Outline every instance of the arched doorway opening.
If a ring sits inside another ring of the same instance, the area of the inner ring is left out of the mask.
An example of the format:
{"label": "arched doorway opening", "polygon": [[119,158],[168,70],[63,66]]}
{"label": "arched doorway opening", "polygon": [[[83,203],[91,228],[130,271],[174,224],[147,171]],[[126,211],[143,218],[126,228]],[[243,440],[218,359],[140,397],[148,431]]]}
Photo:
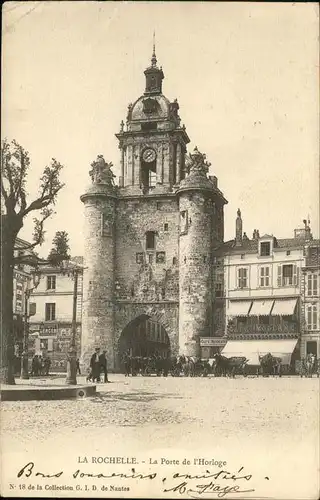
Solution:
{"label": "arched doorway opening", "polygon": [[163,358],[170,358],[170,342],[168,334],[162,324],[157,321],[153,318],[146,315],[141,315],[126,326],[123,330],[119,340],[119,348],[120,360],[125,352],[134,357],[151,357],[155,355],[159,355]]}

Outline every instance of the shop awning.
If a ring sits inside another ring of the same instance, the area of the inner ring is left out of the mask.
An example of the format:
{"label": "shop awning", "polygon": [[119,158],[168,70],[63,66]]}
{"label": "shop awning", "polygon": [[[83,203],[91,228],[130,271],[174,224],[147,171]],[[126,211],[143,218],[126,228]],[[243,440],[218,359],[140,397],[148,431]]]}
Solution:
{"label": "shop awning", "polygon": [[253,303],[252,307],[250,311],[250,316],[266,316],[270,315],[272,305],[273,305],[274,300],[254,300]]}
{"label": "shop awning", "polygon": [[269,353],[276,357],[282,358],[282,364],[289,365],[291,361],[291,356],[298,341],[297,339],[277,339],[273,340],[258,340],[228,341],[225,347],[222,349],[221,354],[227,357],[239,356],[244,356],[249,360],[248,365],[259,365],[259,357]]}
{"label": "shop awning", "polygon": [[297,302],[297,298],[293,298],[295,299],[290,299],[276,300],[272,311],[272,315],[277,315],[286,316],[286,315],[290,316],[294,314],[294,312]]}
{"label": "shop awning", "polygon": [[229,307],[227,313],[228,316],[247,316],[252,302],[251,300],[246,300],[248,301],[230,301]]}

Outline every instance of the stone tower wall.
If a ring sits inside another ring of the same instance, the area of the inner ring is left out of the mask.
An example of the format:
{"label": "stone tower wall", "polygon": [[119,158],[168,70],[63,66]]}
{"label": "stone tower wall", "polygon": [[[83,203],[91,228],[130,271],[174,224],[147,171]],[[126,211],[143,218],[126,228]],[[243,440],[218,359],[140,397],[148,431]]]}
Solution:
{"label": "stone tower wall", "polygon": [[96,346],[107,350],[108,368],[113,370],[114,364],[113,338],[114,334],[114,307],[113,303],[114,287],[115,231],[114,227],[115,217],[115,199],[107,197],[93,197],[84,199],[85,209],[85,220],[84,239],[85,243],[84,258],[83,297],[82,336],[82,351],[81,356],[83,364],[87,367]]}
{"label": "stone tower wall", "polygon": [[211,252],[212,230],[212,203],[205,193],[199,192],[189,192],[180,194],[180,231],[179,254],[179,345],[180,353],[190,356],[200,356],[200,336],[209,336],[211,329],[212,285]]}
{"label": "stone tower wall", "polygon": [[[116,249],[116,277],[118,298],[137,302],[155,302],[173,300],[178,301],[178,242],[179,238],[178,219],[178,207],[175,198],[163,200],[155,198],[144,199],[139,198],[135,200],[119,200],[116,233],[117,244]],[[155,250],[146,250],[146,231],[156,231],[155,242]]]}

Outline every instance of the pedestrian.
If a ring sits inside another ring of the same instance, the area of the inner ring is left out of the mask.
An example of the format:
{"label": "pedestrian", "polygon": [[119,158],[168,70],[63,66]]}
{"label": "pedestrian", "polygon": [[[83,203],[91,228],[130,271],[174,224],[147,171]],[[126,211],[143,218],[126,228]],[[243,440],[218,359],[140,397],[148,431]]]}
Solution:
{"label": "pedestrian", "polygon": [[96,347],[95,352],[91,357],[90,364],[92,380],[94,382],[100,382],[100,363],[99,359],[100,353],[100,348]]}
{"label": "pedestrian", "polygon": [[34,376],[38,376],[39,374],[39,369],[41,365],[38,355],[34,355],[32,359],[32,364],[31,375]]}
{"label": "pedestrian", "polygon": [[99,357],[100,367],[100,372],[102,371],[104,374],[104,383],[109,383],[108,379],[107,364],[107,360],[106,355],[107,351],[105,349]]}
{"label": "pedestrian", "polygon": [[81,375],[80,364],[79,357],[76,362],[76,364],[77,374]]}
{"label": "pedestrian", "polygon": [[46,356],[44,360],[44,364],[45,374],[47,377],[49,374],[50,367],[51,365],[51,361],[49,357],[50,356]]}

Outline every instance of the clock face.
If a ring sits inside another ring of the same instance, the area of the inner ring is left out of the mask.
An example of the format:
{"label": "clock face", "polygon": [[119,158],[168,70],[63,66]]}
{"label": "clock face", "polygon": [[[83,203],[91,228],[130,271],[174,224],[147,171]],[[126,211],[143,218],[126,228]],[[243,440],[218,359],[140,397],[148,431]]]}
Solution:
{"label": "clock face", "polygon": [[150,149],[146,149],[143,153],[143,160],[148,163],[153,162],[155,160],[156,156],[156,154],[154,150],[149,148]]}

